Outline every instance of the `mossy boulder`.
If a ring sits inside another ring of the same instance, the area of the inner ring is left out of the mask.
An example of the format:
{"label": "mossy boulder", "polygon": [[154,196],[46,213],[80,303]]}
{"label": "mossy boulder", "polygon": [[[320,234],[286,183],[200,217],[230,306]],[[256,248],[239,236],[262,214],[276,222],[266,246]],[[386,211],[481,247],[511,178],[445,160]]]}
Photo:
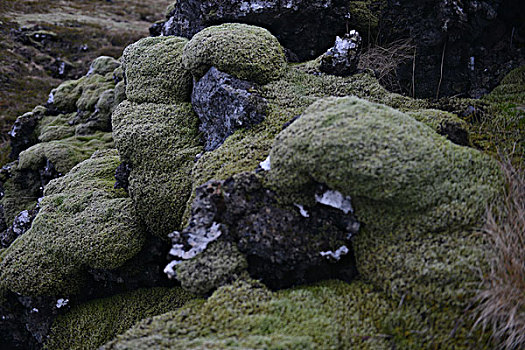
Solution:
{"label": "mossy boulder", "polygon": [[483,100],[493,102],[502,102],[500,103],[510,102],[525,105],[525,66],[511,70],[502,80],[500,84],[489,94],[483,97]]}
{"label": "mossy boulder", "polygon": [[265,84],[280,77],[286,68],[286,61],[283,49],[275,37],[267,30],[259,27],[243,24],[231,23],[209,27],[196,34],[185,47],[182,58],[183,64],[198,81],[212,66],[237,78],[254,82],[261,84]]}
{"label": "mossy boulder", "polygon": [[130,164],[131,168],[129,191],[140,217],[144,221],[151,232],[159,236],[164,237],[172,231],[179,228],[182,215],[188,198],[190,194],[192,181],[191,172],[195,158],[202,150],[198,128],[198,118],[193,112],[190,103],[175,104],[170,105],[149,103],[139,104],[128,101],[124,101],[118,106],[113,115],[113,135],[122,160]]}
{"label": "mossy boulder", "polygon": [[219,286],[226,284],[236,277],[240,276],[247,267],[247,262],[245,256],[241,254],[234,243],[223,241],[217,241],[210,244],[205,253],[197,255],[194,259],[180,262],[176,267],[177,280],[181,282],[182,287],[186,290],[195,294],[204,295]]}
{"label": "mossy boulder", "polygon": [[[501,189],[502,179],[497,162],[475,150],[455,145],[426,126],[405,114],[387,106],[352,97],[323,99],[310,106],[305,113],[278,136],[271,152],[271,181],[278,188],[295,194],[302,193],[313,182],[323,183],[329,187],[351,197],[356,209],[356,216],[373,231],[388,232],[395,230],[402,237],[410,237],[410,232],[419,232],[447,230],[479,223],[487,204]],[[304,197],[304,201],[312,201]]]}
{"label": "mossy boulder", "polygon": [[420,110],[407,112],[407,114],[426,125],[431,127],[437,133],[446,137],[452,142],[459,145],[466,146],[470,145],[469,138],[469,126],[467,122],[452,113],[434,109],[422,109]]}
{"label": "mossy boulder", "polygon": [[470,349],[476,347],[484,348],[478,333],[470,333],[471,322],[462,320],[459,312],[449,312],[448,317],[444,314],[433,315],[427,310],[411,306],[408,302],[401,305],[362,281],[355,281],[350,284],[334,280],[321,282],[315,285],[298,287],[273,293],[257,282],[241,280],[228,286],[221,287],[206,301],[195,301],[178,310],[142,322],[104,346],[105,350],[144,349],[352,349],[428,349],[443,348]]}
{"label": "mossy boulder", "polygon": [[88,76],[81,77],[80,79],[66,81],[51,91],[49,102],[54,109],[63,113],[68,113],[75,112],[78,110],[89,111],[93,111],[96,104],[101,93],[108,89],[114,88],[115,84],[111,72],[104,75],[94,73]]}
{"label": "mossy boulder", "polygon": [[100,56],[94,60],[91,64],[87,75],[98,74],[103,76],[109,73],[111,73],[121,65],[119,61],[112,57],[106,56]]}
{"label": "mossy boulder", "polygon": [[138,103],[162,103],[166,104],[189,101],[192,84],[191,74],[184,67],[182,61],[182,51],[189,40],[179,37],[151,37],[142,39],[126,48],[123,54],[123,63],[126,79],[126,95],[129,100]]}
{"label": "mossy boulder", "polygon": [[116,149],[96,152],[92,157],[76,166],[64,177],[51,181],[46,187],[43,198],[40,203],[41,208],[30,229],[13,243],[0,257],[0,281],[10,291],[26,295],[67,295],[77,292],[82,285],[87,268],[113,269],[122,265],[140,250],[145,238],[135,217],[131,201],[124,191],[113,189],[115,169],[120,162]]}
{"label": "mossy boulder", "polygon": [[65,174],[77,164],[87,159],[97,150],[107,149],[113,147],[113,141],[111,133],[98,132],[92,135],[80,136],[73,136],[63,139],[39,143],[22,152],[19,157],[18,169],[24,169],[37,170],[45,166],[47,160],[49,160],[60,174]]}
{"label": "mossy boulder", "polygon": [[74,307],[64,315],[60,316],[54,321],[44,348],[56,350],[95,349],[101,346],[119,334],[124,332],[142,319],[150,317],[178,309],[192,299],[191,295],[179,288],[158,288],[142,289],[102,299],[94,300]]}

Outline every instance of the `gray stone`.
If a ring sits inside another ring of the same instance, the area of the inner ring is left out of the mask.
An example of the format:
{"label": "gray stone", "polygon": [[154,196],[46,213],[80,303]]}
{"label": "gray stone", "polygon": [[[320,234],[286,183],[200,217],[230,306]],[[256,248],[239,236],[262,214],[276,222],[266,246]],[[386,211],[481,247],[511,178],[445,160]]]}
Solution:
{"label": "gray stone", "polygon": [[362,40],[358,32],[354,30],[352,30],[342,38],[337,36],[334,46],[331,48],[322,56],[320,70],[325,73],[340,76],[348,76],[357,72],[357,68],[359,61]]}
{"label": "gray stone", "polygon": [[212,67],[194,86],[192,94],[192,102],[193,108],[201,121],[200,131],[204,132],[205,150],[210,151],[219,147],[229,135],[233,134],[237,129],[248,128],[263,121],[266,113],[266,101],[257,93],[255,84],[235,78]]}

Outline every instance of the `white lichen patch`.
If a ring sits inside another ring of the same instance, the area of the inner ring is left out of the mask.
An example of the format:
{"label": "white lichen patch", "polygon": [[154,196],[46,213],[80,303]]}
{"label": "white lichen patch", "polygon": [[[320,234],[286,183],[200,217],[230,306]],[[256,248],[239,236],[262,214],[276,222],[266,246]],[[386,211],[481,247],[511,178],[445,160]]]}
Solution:
{"label": "white lichen patch", "polygon": [[321,195],[315,194],[315,198],[318,203],[322,204],[338,209],[342,211],[346,214],[353,213],[353,209],[351,203],[351,196],[345,196],[338,191],[328,190]]}
{"label": "white lichen patch", "polygon": [[65,306],[69,303],[69,299],[61,298],[57,300],[56,306],[57,308],[61,308]]}
{"label": "white lichen patch", "polygon": [[340,260],[341,257],[347,254],[348,254],[349,250],[345,245],[343,245],[334,252],[332,251],[328,251],[320,252],[321,256],[325,257],[329,259],[335,259],[336,261]]}
{"label": "white lichen patch", "polygon": [[308,218],[310,216],[308,212],[306,211],[302,205],[294,203],[296,204],[294,204],[299,210],[301,215],[304,217]]}
{"label": "white lichen patch", "polygon": [[260,166],[263,170],[268,171],[271,169],[270,156],[270,154],[264,161],[260,163]]}
{"label": "white lichen patch", "polygon": [[[187,243],[192,247],[188,250],[185,250],[183,244],[173,244],[171,249],[169,255],[181,260],[173,260],[165,267],[164,271],[170,279],[176,276],[174,269],[174,267],[183,260],[187,260],[192,258],[202,252],[207,248],[208,244],[220,237],[222,233],[220,229],[220,224],[213,222],[211,226],[206,231],[204,234],[200,235],[189,234],[188,236]],[[180,232],[175,231],[168,236],[171,238],[180,241]]]}
{"label": "white lichen patch", "polygon": [[175,266],[182,262],[181,260],[173,260],[164,268],[163,272],[171,279],[176,278],[176,275]]}

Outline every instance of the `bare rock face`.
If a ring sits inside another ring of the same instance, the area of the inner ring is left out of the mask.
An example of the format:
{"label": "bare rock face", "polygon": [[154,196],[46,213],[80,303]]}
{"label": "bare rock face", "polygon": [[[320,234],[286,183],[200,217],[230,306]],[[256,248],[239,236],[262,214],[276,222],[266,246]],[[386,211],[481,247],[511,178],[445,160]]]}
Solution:
{"label": "bare rock face", "polygon": [[[259,279],[271,288],[277,289],[328,278],[339,278],[349,281],[356,275],[356,271],[350,239],[359,230],[359,224],[353,215],[350,199],[334,191],[328,191],[318,188],[315,205],[304,207],[299,204],[283,206],[275,193],[264,187],[259,177],[253,173],[243,173],[223,181],[212,180],[197,189],[189,225],[181,232],[176,232],[171,235],[173,245],[170,255],[175,258],[164,271],[176,278],[181,271],[188,275],[199,276],[199,271],[193,271],[204,265],[206,258],[217,260],[217,253],[207,246],[216,242],[230,242],[247,259],[247,270],[252,277]],[[208,291],[219,286],[213,284],[194,286],[190,280],[185,283],[191,290]],[[220,277],[224,281],[223,269],[213,270],[205,269],[201,273]],[[205,281],[217,281],[215,277],[203,278],[194,277],[195,284]],[[236,262],[230,266],[243,266],[242,261]],[[220,260],[232,260],[230,255]]]}
{"label": "bare rock face", "polygon": [[325,73],[340,76],[348,76],[356,73],[361,49],[361,37],[357,31],[352,30],[342,38],[338,37],[336,38],[335,45],[331,48],[322,56],[320,70]]}
{"label": "bare rock face", "polygon": [[266,109],[266,101],[261,96],[257,94],[255,84],[242,80],[236,78],[228,74],[221,72],[213,66],[194,86],[192,96],[192,106],[202,123],[199,128],[204,134],[206,151],[214,150],[222,144],[226,138],[236,130],[242,128],[246,128],[259,123],[264,120]]}
{"label": "bare rock face", "polygon": [[195,34],[208,26],[231,22],[239,22],[264,27],[277,37],[283,46],[290,50],[301,60],[311,59],[326,51],[335,36],[343,34],[346,26],[345,17],[348,13],[348,1],[336,0],[290,0],[284,1],[270,0],[224,1],[210,0],[204,1],[190,0],[176,2],[167,16],[167,21],[163,23],[158,23],[149,30],[152,35],[173,35],[191,38]]}
{"label": "bare rock face", "polygon": [[416,47],[415,61],[410,60],[400,65],[397,72],[402,86],[408,87],[415,81],[415,97],[437,97],[460,95],[478,98],[493,89],[510,70],[525,63],[525,2],[512,0],[475,0],[453,1],[405,0],[389,1],[382,16],[382,42],[394,42],[401,38],[410,38]]}

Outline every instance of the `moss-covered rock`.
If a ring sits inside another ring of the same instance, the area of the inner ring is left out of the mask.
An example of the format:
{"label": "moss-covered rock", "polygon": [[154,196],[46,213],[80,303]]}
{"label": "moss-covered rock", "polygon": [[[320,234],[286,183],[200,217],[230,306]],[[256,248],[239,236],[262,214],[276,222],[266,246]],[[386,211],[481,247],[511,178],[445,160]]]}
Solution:
{"label": "moss-covered rock", "polygon": [[434,109],[424,109],[420,110],[407,112],[407,114],[426,125],[431,127],[437,133],[446,137],[453,143],[465,146],[469,145],[469,134],[468,132],[469,126],[467,122],[461,119],[455,114]]}
{"label": "moss-covered rock", "polygon": [[225,284],[241,274],[247,268],[247,262],[245,257],[238,250],[234,243],[222,241],[217,241],[210,244],[205,253],[197,255],[195,259],[183,261],[176,266],[177,280],[180,281],[183,288],[193,293],[203,295],[220,286]]}
{"label": "moss-covered rock", "polygon": [[123,190],[113,190],[115,169],[120,162],[117,152],[113,150],[97,152],[89,159],[79,164],[63,177],[52,181],[46,186],[39,213],[33,222],[31,229],[19,238],[2,254],[0,264],[0,279],[3,285],[11,291],[25,295],[66,295],[76,292],[82,285],[84,273],[87,268],[113,269],[118,267],[137,253],[143,244],[144,238],[134,214],[131,201]]}
{"label": "moss-covered rock", "polygon": [[235,23],[228,23],[223,25],[208,27],[194,36],[184,49],[182,60],[185,67],[193,74],[196,79],[200,79],[212,66],[237,78],[255,82],[261,84],[265,84],[280,77],[286,67],[286,61],[283,49],[275,37],[265,29],[259,27]]}
{"label": "moss-covered rock", "polygon": [[107,342],[117,335],[124,332],[142,319],[178,309],[188,301],[192,299],[191,295],[185,292],[180,288],[153,288],[151,289],[142,289],[102,299],[90,301],[73,308],[64,315],[58,317],[54,322],[44,348],[56,350],[95,349]]}
{"label": "moss-covered rock", "polygon": [[525,105],[525,66],[511,70],[502,80],[500,84],[489,94],[483,97],[483,100],[494,102],[510,102]]}
{"label": "moss-covered rock", "polygon": [[451,309],[448,314],[432,314],[431,310],[413,306],[408,302],[400,304],[362,281],[355,281],[350,284],[336,281],[327,281],[311,286],[304,286],[272,293],[256,282],[239,281],[231,285],[219,288],[206,302],[199,301],[191,303],[178,311],[168,313],[142,322],[104,346],[104,349],[224,349],[419,349],[451,348],[458,349],[487,348],[476,333],[470,334],[471,321],[462,319],[461,311]]}
{"label": "moss-covered rock", "polygon": [[98,132],[92,135],[80,136],[73,136],[63,139],[39,143],[22,152],[19,157],[18,169],[26,169],[37,170],[45,166],[47,160],[49,160],[60,174],[65,174],[77,164],[88,158],[97,150],[107,149],[113,147],[113,141],[111,133]]}
{"label": "moss-covered rock", "polygon": [[109,73],[111,73],[120,66],[120,62],[113,57],[105,56],[101,56],[92,61],[88,73],[88,75],[94,74],[98,74],[103,76]]}
{"label": "moss-covered rock", "polygon": [[273,294],[263,286],[255,282],[240,281],[229,286],[221,287],[204,303],[200,302],[190,304],[181,310],[166,314],[140,324],[105,346],[105,349],[144,349],[148,348],[171,349],[306,349],[354,348],[365,349],[388,349],[388,341],[380,333],[380,320],[390,307],[389,303],[367,286],[361,283],[348,285],[341,282],[330,281],[311,287],[302,287]]}
{"label": "moss-covered rock", "polygon": [[[324,99],[312,105],[301,117],[278,136],[271,152],[271,179],[275,186],[297,195],[313,181],[325,184],[332,189],[352,197],[358,219],[368,225],[370,229],[382,232],[397,231],[403,237],[410,237],[410,232],[436,231],[468,226],[479,222],[487,204],[500,190],[502,179],[497,163],[479,152],[471,149],[454,145],[428,127],[416,121],[407,115],[387,106],[373,103],[354,97]],[[305,198],[302,203],[313,200]]]}
{"label": "moss-covered rock", "polygon": [[126,48],[123,55],[123,63],[126,79],[126,94],[128,99],[134,102],[143,103],[147,102],[168,104],[189,101],[190,97],[192,82],[191,74],[185,69],[182,63],[182,51],[189,40],[179,37],[151,37],[142,39]]}
{"label": "moss-covered rock", "polygon": [[118,106],[113,115],[113,126],[115,142],[123,161],[128,162],[131,166],[129,191],[140,217],[146,224],[150,231],[162,237],[180,227],[180,220],[190,193],[192,180],[191,171],[195,157],[202,151],[198,129],[198,119],[193,112],[189,103],[174,105],[168,105],[148,103],[141,104],[125,101]]}

